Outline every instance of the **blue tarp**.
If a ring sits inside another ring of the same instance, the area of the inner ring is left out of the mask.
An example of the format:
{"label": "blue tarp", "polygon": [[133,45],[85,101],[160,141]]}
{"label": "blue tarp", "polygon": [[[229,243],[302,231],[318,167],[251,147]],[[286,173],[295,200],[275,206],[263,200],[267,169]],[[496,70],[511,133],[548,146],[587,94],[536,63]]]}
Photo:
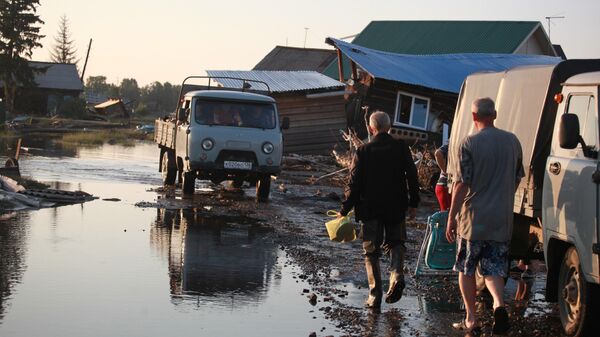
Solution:
{"label": "blue tarp", "polygon": [[399,54],[375,50],[363,47],[332,38],[328,38],[327,42],[337,48],[360,67],[374,77],[402,83],[454,93],[459,93],[462,83],[468,75],[478,72],[490,71],[497,72],[520,66],[531,65],[551,65],[559,63],[561,59],[557,57],[534,55],[500,54],[450,54],[428,55],[413,55]]}

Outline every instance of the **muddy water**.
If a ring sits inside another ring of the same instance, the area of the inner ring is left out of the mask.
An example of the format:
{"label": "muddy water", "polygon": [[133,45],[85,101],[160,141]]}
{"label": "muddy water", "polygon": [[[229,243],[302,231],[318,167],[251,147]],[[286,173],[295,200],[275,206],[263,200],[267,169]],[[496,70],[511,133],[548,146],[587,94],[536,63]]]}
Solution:
{"label": "muddy water", "polygon": [[[22,174],[64,189],[85,191],[100,198],[88,203],[6,215],[0,223],[0,336],[238,336],[306,336],[312,331],[324,328],[323,333],[335,331],[332,323],[312,312],[303,293],[307,285],[297,277],[298,269],[274,243],[272,229],[266,224],[244,217],[212,217],[196,211],[183,209],[165,210],[135,207],[135,202],[156,200],[156,193],[147,190],[161,184],[157,167],[157,148],[150,143],[128,148],[106,145],[100,148],[71,150],[39,147],[30,149],[20,160]],[[117,198],[122,201],[105,201],[104,198]]]}

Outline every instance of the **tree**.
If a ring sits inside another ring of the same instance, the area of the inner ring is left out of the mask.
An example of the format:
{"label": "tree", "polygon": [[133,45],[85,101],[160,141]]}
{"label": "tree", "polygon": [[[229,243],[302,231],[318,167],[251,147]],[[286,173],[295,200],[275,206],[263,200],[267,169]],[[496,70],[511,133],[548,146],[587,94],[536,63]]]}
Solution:
{"label": "tree", "polygon": [[126,78],[121,81],[119,89],[119,95],[126,101],[134,101],[139,103],[140,98],[141,94],[141,91],[136,80],[132,78]]}
{"label": "tree", "polygon": [[66,15],[62,15],[59,24],[59,28],[57,32],[57,36],[54,37],[55,44],[50,52],[50,57],[52,62],[60,63],[73,64],[77,64],[78,60],[76,57],[76,53],[77,51],[74,45],[74,41],[71,39],[71,35],[69,27],[69,23]]}
{"label": "tree", "polygon": [[118,87],[113,84],[108,84],[106,76],[89,76],[86,81],[85,88],[86,92],[91,93],[97,95],[105,95],[109,97],[118,97]]}
{"label": "tree", "polygon": [[43,45],[38,41],[44,36],[39,33],[41,27],[37,25],[44,23],[36,13],[37,8],[39,5],[39,0],[0,0],[0,79],[4,85],[4,95],[6,103],[6,117],[9,118],[14,113],[14,104],[18,86],[30,87],[37,86],[35,82],[35,73],[46,71],[44,69],[34,68],[28,63],[28,58],[31,58],[33,49]]}

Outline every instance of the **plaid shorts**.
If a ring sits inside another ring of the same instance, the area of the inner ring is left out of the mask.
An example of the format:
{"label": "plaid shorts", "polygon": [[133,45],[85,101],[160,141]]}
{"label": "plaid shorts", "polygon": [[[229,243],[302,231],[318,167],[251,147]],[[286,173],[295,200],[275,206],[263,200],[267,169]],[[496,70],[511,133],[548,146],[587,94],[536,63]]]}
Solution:
{"label": "plaid shorts", "polygon": [[456,261],[454,267],[454,271],[461,272],[468,276],[474,275],[478,264],[480,267],[480,271],[483,276],[495,276],[506,277],[509,263],[508,257],[509,247],[509,242],[501,242],[481,240],[475,240],[471,241],[458,237],[457,240],[457,250]]}

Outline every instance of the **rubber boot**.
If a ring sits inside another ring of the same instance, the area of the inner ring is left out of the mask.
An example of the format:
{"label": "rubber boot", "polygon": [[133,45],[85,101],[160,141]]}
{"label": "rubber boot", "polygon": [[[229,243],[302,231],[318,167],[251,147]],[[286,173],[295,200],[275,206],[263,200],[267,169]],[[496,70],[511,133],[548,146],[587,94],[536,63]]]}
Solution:
{"label": "rubber boot", "polygon": [[402,296],[405,285],[404,277],[403,273],[405,248],[403,245],[399,244],[390,249],[390,267],[389,288],[386,294],[385,303],[394,303],[400,300]]}
{"label": "rubber boot", "polygon": [[368,279],[369,289],[369,294],[368,298],[365,302],[365,307],[371,309],[375,310],[379,310],[381,306],[382,295],[382,285],[381,272],[379,264],[379,257],[370,257],[366,256],[365,259],[365,265]]}

